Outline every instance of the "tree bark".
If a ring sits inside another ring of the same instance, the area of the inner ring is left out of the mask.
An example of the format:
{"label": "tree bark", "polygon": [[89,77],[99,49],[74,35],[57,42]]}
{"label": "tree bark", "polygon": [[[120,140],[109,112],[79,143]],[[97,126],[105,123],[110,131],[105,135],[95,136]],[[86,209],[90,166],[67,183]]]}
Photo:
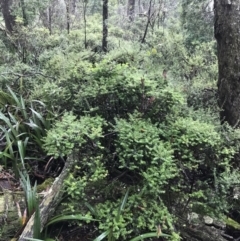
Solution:
{"label": "tree bark", "polygon": [[[56,208],[61,200],[63,194],[62,189],[63,183],[64,181],[67,177],[71,169],[74,164],[76,156],[76,154],[71,154],[67,159],[64,168],[59,176],[54,182],[48,193],[41,203],[39,208],[40,210],[41,228],[41,232],[48,220],[54,212]],[[18,241],[25,241],[27,237],[28,238],[33,238],[34,217],[34,214],[33,214],[23,231]]]}
{"label": "tree bark", "polygon": [[147,23],[145,29],[144,34],[142,38],[141,43],[145,43],[146,38],[149,26],[151,22],[151,12],[152,4],[152,0],[150,0],[149,7],[147,15]]}
{"label": "tree bark", "polygon": [[28,24],[28,17],[26,12],[26,8],[24,0],[20,0],[21,3],[22,13],[24,26],[27,26]]}
{"label": "tree bark", "polygon": [[108,44],[107,40],[108,34],[108,27],[107,23],[108,19],[108,0],[103,0],[103,15],[102,13],[103,19],[103,28],[102,45],[102,50],[105,52],[107,52]]}
{"label": "tree bark", "polygon": [[66,11],[67,25],[67,32],[69,35],[70,31],[70,0],[65,0],[66,7]]}
{"label": "tree bark", "polygon": [[87,48],[87,17],[86,19],[87,8],[88,0],[84,0],[83,3],[83,12],[84,28],[84,44],[86,50]]}
{"label": "tree bark", "polygon": [[15,25],[15,17],[12,13],[11,8],[13,1],[11,0],[0,0],[0,3],[1,9],[5,23],[5,27],[8,32],[11,33],[13,32]]}
{"label": "tree bark", "polygon": [[130,21],[133,21],[134,20],[135,8],[135,0],[128,0],[127,17],[128,16]]}
{"label": "tree bark", "polygon": [[219,106],[221,109],[220,114],[221,122],[227,121],[231,126],[236,127],[240,127],[240,58],[240,41],[239,37],[240,27],[240,0],[214,0],[215,18],[215,23],[214,27],[215,33],[215,37],[217,41],[218,59],[218,65],[219,73],[218,82],[219,102]]}

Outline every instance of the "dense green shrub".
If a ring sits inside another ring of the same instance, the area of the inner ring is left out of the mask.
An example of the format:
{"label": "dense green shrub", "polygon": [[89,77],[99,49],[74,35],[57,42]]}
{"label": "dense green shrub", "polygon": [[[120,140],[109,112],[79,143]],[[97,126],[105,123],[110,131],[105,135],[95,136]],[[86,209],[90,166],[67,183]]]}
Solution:
{"label": "dense green shrub", "polygon": [[[202,90],[215,85],[217,66],[214,42],[210,36],[211,28],[203,37],[204,27],[197,32],[201,39],[195,39],[192,23],[182,21],[184,32],[179,23],[168,21],[166,26],[155,28],[151,25],[144,45],[140,43],[146,26],[147,17],[137,16],[133,24],[118,16],[109,16],[109,53],[103,53],[98,49],[101,44],[101,26],[98,1],[91,2],[91,11],[97,14],[87,18],[85,37],[83,21],[72,23],[70,32],[67,36],[64,30],[58,30],[56,24],[51,34],[47,29],[39,27],[32,29],[22,25],[20,20],[17,34],[11,40],[17,41],[19,47],[12,52],[2,43],[0,62],[2,95],[1,109],[2,140],[7,140],[8,145],[1,149],[1,164],[18,167],[27,165],[29,160],[34,160],[34,169],[45,158],[56,163],[68,156],[74,149],[78,151],[79,160],[65,182],[66,198],[62,204],[64,211],[78,212],[97,221],[88,220],[87,230],[94,231],[97,236],[106,231],[116,240],[127,240],[147,232],[154,232],[160,228],[166,235],[167,240],[180,240],[176,224],[185,223],[189,213],[193,211],[219,217],[231,207],[231,191],[239,181],[238,164],[234,159],[239,151],[239,132],[225,125],[220,127],[215,102],[206,105]],[[10,85],[15,91],[21,93],[13,101],[5,95],[6,85]],[[49,110],[60,110],[62,114],[57,119]],[[186,19],[193,16],[195,12],[185,13],[181,16]],[[87,223],[78,221],[78,226],[83,226]],[[114,10],[114,1],[111,1],[110,8]]]}
{"label": "dense green shrub", "polygon": [[102,137],[102,127],[104,124],[104,120],[99,117],[92,117],[84,116],[77,122],[76,117],[69,113],[65,113],[60,121],[56,122],[51,130],[49,130],[48,135],[44,139],[45,144],[43,145],[47,151],[48,155],[59,157],[63,157],[71,154],[73,149],[78,149],[87,142],[92,142],[93,147],[97,147],[101,145],[98,139]]}
{"label": "dense green shrub", "polygon": [[[74,115],[66,113],[54,126],[45,139],[45,148],[49,155],[62,156],[69,154],[73,148],[78,148],[80,161],[76,165],[76,169],[66,182],[66,190],[69,196],[70,203],[64,205],[65,209],[73,211],[79,210],[87,215],[101,220],[98,227],[102,231],[112,229],[114,237],[121,240],[132,237],[148,230],[153,232],[156,226],[160,223],[164,232],[176,235],[174,230],[175,214],[186,218],[187,212],[199,210],[204,213],[219,215],[228,207],[227,197],[231,187],[237,183],[238,174],[231,180],[223,178],[232,172],[230,163],[237,150],[238,135],[233,135],[230,130],[225,131],[231,140],[236,142],[234,146],[230,145],[223,136],[224,134],[218,126],[207,115],[192,117],[192,113],[187,108],[183,95],[169,88],[163,80],[154,79],[145,75],[144,80],[136,69],[126,64],[110,63],[104,60],[98,64],[94,65],[89,72],[89,76],[85,76],[86,81],[76,95],[75,104],[78,108]],[[130,188],[129,198],[124,212],[118,222],[116,222],[117,208],[127,188]],[[90,210],[98,210],[97,214],[87,212],[90,206]],[[213,209],[213,204],[219,204],[218,208]]]}

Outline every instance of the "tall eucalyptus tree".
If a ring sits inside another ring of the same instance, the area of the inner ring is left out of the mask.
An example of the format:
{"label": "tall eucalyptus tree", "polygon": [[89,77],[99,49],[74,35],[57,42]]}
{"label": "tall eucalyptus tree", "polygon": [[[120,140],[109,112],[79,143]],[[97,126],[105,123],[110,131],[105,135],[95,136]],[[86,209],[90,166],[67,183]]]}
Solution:
{"label": "tall eucalyptus tree", "polygon": [[219,73],[218,82],[219,104],[221,109],[220,113],[220,117],[222,122],[227,121],[231,126],[238,127],[240,126],[240,35],[239,37],[240,29],[240,0],[214,0],[215,18],[215,37],[217,41],[218,59]]}
{"label": "tall eucalyptus tree", "polygon": [[13,0],[1,0],[0,3],[0,5],[2,13],[4,19],[5,25],[6,30],[10,33],[12,33],[14,29],[15,23],[15,17],[13,13],[12,8]]}

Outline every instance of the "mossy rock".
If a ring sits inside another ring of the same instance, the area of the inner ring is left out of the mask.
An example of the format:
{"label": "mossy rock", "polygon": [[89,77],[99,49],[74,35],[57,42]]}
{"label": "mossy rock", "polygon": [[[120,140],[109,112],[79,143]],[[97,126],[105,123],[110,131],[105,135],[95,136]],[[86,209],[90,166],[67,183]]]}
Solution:
{"label": "mossy rock", "polygon": [[16,206],[15,202],[18,202],[20,206],[22,213],[25,208],[24,196],[22,192],[16,193],[9,190],[4,190],[4,192],[0,192],[0,241],[2,241],[11,240],[17,232],[21,228],[21,224],[20,219],[18,215],[18,210]]}

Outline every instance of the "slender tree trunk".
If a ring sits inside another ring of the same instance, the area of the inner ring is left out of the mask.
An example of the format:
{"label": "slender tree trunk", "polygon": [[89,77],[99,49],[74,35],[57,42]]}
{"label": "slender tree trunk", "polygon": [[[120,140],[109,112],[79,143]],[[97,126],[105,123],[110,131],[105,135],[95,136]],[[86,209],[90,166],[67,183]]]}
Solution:
{"label": "slender tree trunk", "polygon": [[[28,25],[28,18],[27,16],[25,4],[24,0],[20,0],[22,12],[23,21],[23,25],[26,26]],[[27,62],[27,53],[26,48],[24,43],[21,44],[22,48],[22,62],[25,63]]]}
{"label": "slender tree trunk", "polygon": [[220,113],[220,117],[222,122],[227,121],[231,126],[238,127],[240,126],[240,38],[239,34],[240,30],[240,0],[214,0],[215,18],[215,37],[217,41],[218,59],[218,67],[219,71],[218,84],[219,101],[219,105],[221,109]]}
{"label": "slender tree trunk", "polygon": [[20,0],[21,3],[22,13],[24,26],[27,26],[28,24],[28,19],[26,11],[25,3],[24,0]]}
{"label": "slender tree trunk", "polygon": [[128,16],[130,21],[133,21],[134,20],[135,8],[135,0],[128,0],[127,15]]}
{"label": "slender tree trunk", "polygon": [[108,27],[107,23],[108,19],[108,0],[103,0],[103,14],[102,12],[103,20],[103,28],[102,45],[102,50],[105,52],[107,52],[108,42],[107,43],[108,31]]}
{"label": "slender tree trunk", "polygon": [[148,12],[147,17],[147,22],[144,33],[143,37],[141,41],[141,43],[144,43],[146,38],[149,26],[151,22],[151,12],[152,4],[152,0],[150,0]]}
{"label": "slender tree trunk", "polygon": [[70,0],[65,0],[66,7],[66,11],[67,23],[67,32],[69,35],[70,31],[70,2],[69,4]]}
{"label": "slender tree trunk", "polygon": [[86,16],[87,8],[88,0],[83,0],[83,12],[84,26],[84,44],[86,50],[87,47],[87,23]]}
{"label": "slender tree trunk", "polygon": [[49,30],[51,36],[52,33],[52,13],[53,11],[51,6],[50,5],[48,9],[49,19]]}
{"label": "slender tree trunk", "polygon": [[0,3],[1,9],[5,23],[5,27],[8,32],[11,33],[13,32],[15,25],[15,17],[12,13],[11,8],[12,4],[12,0],[0,0]]}

